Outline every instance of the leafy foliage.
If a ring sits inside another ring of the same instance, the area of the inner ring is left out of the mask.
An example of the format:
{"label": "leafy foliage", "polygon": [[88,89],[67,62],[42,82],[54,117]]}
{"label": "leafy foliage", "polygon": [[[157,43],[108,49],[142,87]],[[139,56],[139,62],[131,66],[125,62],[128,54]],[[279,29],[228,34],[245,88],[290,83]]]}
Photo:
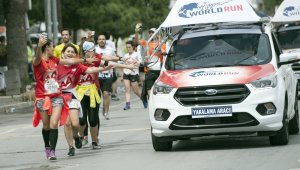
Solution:
{"label": "leafy foliage", "polygon": [[[154,27],[158,27],[162,23],[166,17],[169,11],[168,4],[169,6],[169,0],[98,0],[86,0],[82,1],[66,0],[59,0],[61,8],[62,20],[62,27],[67,27],[71,28],[75,30],[82,28],[88,28],[96,31],[96,33],[102,32],[106,31],[111,33],[115,38],[122,38],[126,37],[134,32],[134,28],[137,22],[141,22],[148,28]],[[42,21],[44,20],[43,1],[39,0],[32,0],[33,8],[29,13],[29,15],[31,22]]]}
{"label": "leafy foliage", "polygon": [[273,16],[275,12],[275,6],[276,6],[280,5],[283,0],[264,0],[263,3],[264,1],[264,6],[266,11],[267,11],[268,14]]}

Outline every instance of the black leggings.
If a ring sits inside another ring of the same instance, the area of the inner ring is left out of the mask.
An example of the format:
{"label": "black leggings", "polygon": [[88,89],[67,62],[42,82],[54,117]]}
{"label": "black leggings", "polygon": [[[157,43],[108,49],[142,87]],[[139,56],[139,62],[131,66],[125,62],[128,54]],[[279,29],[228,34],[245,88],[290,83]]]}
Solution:
{"label": "black leggings", "polygon": [[88,116],[88,120],[91,127],[96,127],[97,125],[100,126],[100,124],[98,112],[99,109],[99,105],[96,101],[96,106],[95,108],[91,108],[90,105],[90,96],[88,96],[84,95],[83,99],[81,100],[81,104],[83,113],[83,117],[81,118],[80,119],[80,125],[82,126],[86,125],[87,119]]}

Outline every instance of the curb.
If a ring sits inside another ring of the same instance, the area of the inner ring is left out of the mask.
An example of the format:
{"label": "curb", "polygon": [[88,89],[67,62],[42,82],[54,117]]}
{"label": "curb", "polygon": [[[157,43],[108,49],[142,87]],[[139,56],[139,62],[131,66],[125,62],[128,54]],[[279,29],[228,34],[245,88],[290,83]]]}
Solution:
{"label": "curb", "polygon": [[0,106],[0,114],[3,113],[10,113],[15,112],[16,109],[21,109],[27,107],[31,107],[32,105],[32,108],[34,103],[33,101],[30,101],[26,102],[18,102],[6,104]]}

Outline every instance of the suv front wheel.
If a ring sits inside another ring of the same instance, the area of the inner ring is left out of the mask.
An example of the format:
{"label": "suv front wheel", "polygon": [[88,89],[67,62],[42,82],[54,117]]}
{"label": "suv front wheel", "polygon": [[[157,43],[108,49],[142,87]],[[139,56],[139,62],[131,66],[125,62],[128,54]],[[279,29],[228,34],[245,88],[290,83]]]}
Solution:
{"label": "suv front wheel", "polygon": [[299,117],[298,102],[298,97],[297,99],[298,93],[298,87],[296,90],[296,94],[294,108],[294,113],[295,111],[294,117],[290,120],[289,125],[289,133],[292,134],[298,134],[299,130]]}
{"label": "suv front wheel", "polygon": [[155,151],[170,151],[172,148],[172,143],[174,142],[170,141],[160,141],[159,138],[153,135],[151,131],[152,141],[153,147]]}
{"label": "suv front wheel", "polygon": [[282,128],[278,131],[277,131],[275,136],[269,136],[269,140],[271,145],[284,145],[288,144],[289,140],[289,121],[287,115],[287,104],[285,101],[285,105],[284,108],[282,124],[283,124]]}

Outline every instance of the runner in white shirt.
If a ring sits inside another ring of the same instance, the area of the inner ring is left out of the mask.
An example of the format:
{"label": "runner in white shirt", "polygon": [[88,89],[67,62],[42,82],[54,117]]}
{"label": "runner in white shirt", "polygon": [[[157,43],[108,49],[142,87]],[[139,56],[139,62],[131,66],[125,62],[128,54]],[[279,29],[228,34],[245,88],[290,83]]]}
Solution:
{"label": "runner in white shirt", "polygon": [[[99,77],[100,86],[103,96],[103,111],[102,113],[105,118],[105,119],[109,120],[110,118],[108,113],[109,111],[110,99],[110,95],[112,92],[112,85],[114,80],[113,73],[113,69],[112,69],[99,73],[98,79]],[[98,37],[97,43],[98,43],[95,48],[95,51],[96,53],[108,56],[116,56],[116,55],[112,48],[106,46],[106,40],[105,35],[101,34]]]}
{"label": "runner in white shirt", "polygon": [[[131,69],[133,70],[127,69],[123,69],[123,80],[125,88],[125,92],[126,102],[124,107],[123,110],[127,110],[131,108],[130,101],[130,93],[131,87],[136,95],[137,95],[140,99],[141,95],[140,89],[138,84],[139,78],[139,70],[138,68],[136,69]],[[134,62],[141,63],[142,61],[142,60],[137,53],[134,48],[135,48],[133,41],[127,41],[126,43],[126,47],[128,51],[129,52],[124,55],[124,61],[126,61],[125,64],[136,63]],[[147,108],[147,101],[143,102],[144,108]]]}

